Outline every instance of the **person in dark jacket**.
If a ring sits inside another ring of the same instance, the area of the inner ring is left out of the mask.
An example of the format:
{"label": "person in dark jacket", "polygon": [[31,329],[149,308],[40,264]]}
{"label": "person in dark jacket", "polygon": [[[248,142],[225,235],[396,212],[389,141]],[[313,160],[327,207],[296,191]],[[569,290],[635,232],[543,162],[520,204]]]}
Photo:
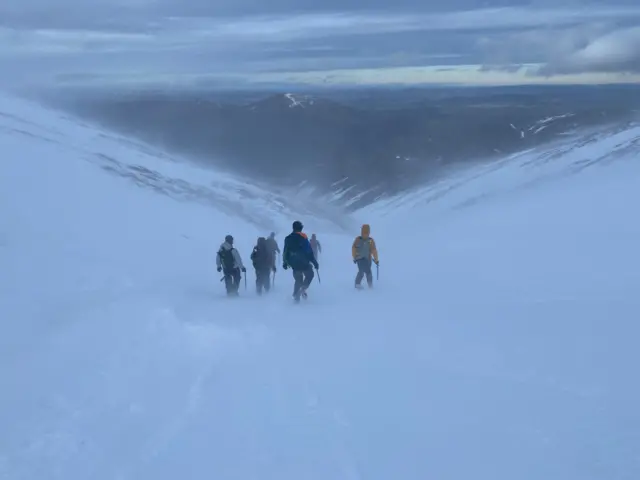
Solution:
{"label": "person in dark jacket", "polygon": [[296,302],[299,302],[301,296],[307,298],[307,291],[314,277],[314,272],[312,266],[318,270],[319,266],[314,254],[306,234],[302,232],[303,226],[300,221],[294,221],[292,227],[293,231],[285,238],[283,254],[283,267],[285,270],[291,266],[295,282],[294,287],[293,297]]}
{"label": "person in dark jacket", "polygon": [[275,232],[271,232],[270,236],[267,238],[266,243],[268,250],[272,257],[272,265],[275,269],[276,263],[276,253],[279,254],[281,253],[277,242],[275,238]]}
{"label": "person in dark jacket", "polygon": [[216,256],[217,272],[223,272],[227,295],[232,296],[237,296],[239,288],[241,276],[240,272],[247,272],[239,253],[233,245],[234,238],[230,235],[226,235],[225,241],[221,245]]}
{"label": "person in dark jacket", "polygon": [[260,295],[264,292],[269,292],[271,280],[271,272],[276,270],[272,262],[272,255],[268,248],[266,238],[262,237],[259,237],[257,243],[252,252],[250,257],[254,267],[256,275],[256,290],[258,295]]}

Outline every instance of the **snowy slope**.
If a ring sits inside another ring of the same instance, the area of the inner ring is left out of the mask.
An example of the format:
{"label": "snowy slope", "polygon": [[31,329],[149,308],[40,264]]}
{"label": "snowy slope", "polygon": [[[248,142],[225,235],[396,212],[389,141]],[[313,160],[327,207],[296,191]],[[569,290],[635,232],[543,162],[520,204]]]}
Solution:
{"label": "snowy slope", "polygon": [[123,177],[137,185],[176,199],[199,203],[211,207],[233,217],[239,217],[264,229],[271,230],[282,228],[282,219],[287,219],[285,224],[290,225],[288,218],[296,214],[304,214],[313,218],[319,228],[340,231],[351,222],[340,210],[316,203],[314,198],[306,196],[299,189],[296,196],[289,191],[270,192],[267,186],[217,170],[187,166],[184,162],[141,142],[101,129],[65,114],[50,110],[19,100],[0,96],[0,131],[6,135],[48,144],[52,153],[65,157],[71,156],[90,162],[113,175]]}
{"label": "snowy slope", "polygon": [[[455,186],[433,199],[424,191],[358,212],[361,220],[370,222],[381,254],[380,280],[374,292],[353,292],[350,245],[354,235],[339,234],[334,222],[271,206],[268,192],[236,196],[224,205],[180,198],[123,175],[112,175],[87,160],[87,151],[95,152],[97,133],[16,101],[2,99],[0,109],[5,115],[0,132],[0,266],[0,478],[15,479],[368,479],[504,479],[535,480],[636,479],[640,473],[636,377],[640,263],[636,252],[640,239],[636,218],[638,165],[633,148],[639,131],[631,129],[597,138],[579,154],[561,154],[524,172],[522,159],[512,159],[497,169],[450,182]],[[238,300],[225,300],[214,264],[215,250],[228,230],[236,236],[245,261],[256,236],[265,233],[260,222],[231,213],[263,201],[262,214],[284,231],[295,215],[316,230],[323,244],[321,283],[314,282],[307,305],[290,305],[291,274],[278,271],[274,293],[259,299],[248,288]],[[138,165],[139,148],[111,140],[99,144],[99,152],[126,165]],[[145,167],[197,184],[201,172],[146,156]],[[577,172],[569,170],[581,157],[601,160]],[[532,170],[548,172],[547,180],[528,184]],[[20,117],[21,128],[6,119]]]}

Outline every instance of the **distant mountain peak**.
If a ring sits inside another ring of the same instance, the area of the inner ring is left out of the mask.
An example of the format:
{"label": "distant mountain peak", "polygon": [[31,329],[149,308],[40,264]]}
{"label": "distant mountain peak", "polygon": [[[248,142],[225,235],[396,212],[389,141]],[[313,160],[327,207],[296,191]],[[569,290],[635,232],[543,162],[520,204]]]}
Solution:
{"label": "distant mountain peak", "polygon": [[280,94],[276,94],[249,105],[250,109],[252,110],[268,108],[285,109],[294,109],[307,108],[317,103],[317,100],[313,97],[309,95],[289,93],[284,93]]}
{"label": "distant mountain peak", "polygon": [[287,93],[283,96],[290,102],[288,107],[293,108],[306,108],[306,107],[314,104],[314,98],[308,95],[295,94]]}

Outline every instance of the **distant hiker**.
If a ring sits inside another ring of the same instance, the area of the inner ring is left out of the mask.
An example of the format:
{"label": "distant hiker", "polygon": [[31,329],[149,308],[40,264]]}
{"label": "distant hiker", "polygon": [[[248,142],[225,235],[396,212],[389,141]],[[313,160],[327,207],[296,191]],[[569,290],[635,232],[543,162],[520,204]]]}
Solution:
{"label": "distant hiker", "polygon": [[371,269],[372,265],[372,259],[375,264],[379,265],[377,248],[374,240],[370,235],[370,225],[364,224],[361,229],[361,235],[356,237],[352,246],[352,251],[353,261],[358,267],[358,272],[355,279],[355,288],[361,288],[362,277],[366,276],[367,282],[370,289],[373,285],[373,277]]}
{"label": "distant hiker", "polygon": [[221,245],[216,257],[217,271],[224,273],[224,277],[227,295],[233,296],[237,296],[241,278],[240,272],[247,272],[237,249],[233,247],[234,238],[230,235],[227,235],[224,242]]}
{"label": "distant hiker", "polygon": [[276,253],[280,254],[281,253],[277,242],[275,238],[275,232],[271,232],[270,236],[268,237],[266,241],[268,250],[272,258],[272,264],[273,268],[275,268],[276,262]]}
{"label": "distant hiker", "polygon": [[320,242],[319,242],[316,237],[316,236],[315,232],[312,236],[310,240],[310,244],[314,254],[314,256],[317,260],[319,254],[322,250]]}
{"label": "distant hiker", "polygon": [[272,255],[268,249],[266,237],[259,237],[257,243],[252,252],[250,257],[252,261],[256,274],[256,290],[259,295],[270,290],[270,275],[273,270],[275,273],[275,268],[272,263]]}
{"label": "distant hiker", "polygon": [[293,271],[293,276],[295,281],[294,288],[293,297],[296,302],[299,302],[300,297],[307,298],[307,291],[314,277],[314,272],[312,266],[318,270],[319,266],[314,254],[306,234],[302,233],[303,227],[301,221],[294,221],[292,227],[293,231],[285,239],[283,257],[283,267],[285,270],[290,266]]}

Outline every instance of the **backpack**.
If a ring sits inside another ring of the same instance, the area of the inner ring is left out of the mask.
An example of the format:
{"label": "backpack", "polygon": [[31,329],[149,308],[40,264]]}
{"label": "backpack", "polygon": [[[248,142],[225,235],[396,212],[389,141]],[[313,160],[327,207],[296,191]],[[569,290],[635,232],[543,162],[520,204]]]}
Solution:
{"label": "backpack", "polygon": [[233,254],[233,249],[228,249],[222,248],[217,252],[220,257],[222,266],[226,270],[232,269],[234,267],[235,261]]}
{"label": "backpack", "polygon": [[307,267],[310,263],[310,255],[314,255],[313,254],[309,241],[304,233],[298,232],[294,232],[288,236],[285,240],[286,258],[282,258],[294,269],[302,269]]}
{"label": "backpack", "polygon": [[268,251],[266,247],[255,246],[253,251],[251,257],[253,264],[255,268],[263,268],[270,267],[271,261],[271,256]]}
{"label": "backpack", "polygon": [[268,252],[271,253],[275,252],[278,248],[277,241],[273,238],[270,237],[266,239],[265,244],[266,247]]}
{"label": "backpack", "polygon": [[370,255],[371,255],[372,241],[373,241],[372,237],[364,238],[362,236],[358,236],[356,240],[355,246],[358,253],[362,253],[362,249],[366,246]]}

